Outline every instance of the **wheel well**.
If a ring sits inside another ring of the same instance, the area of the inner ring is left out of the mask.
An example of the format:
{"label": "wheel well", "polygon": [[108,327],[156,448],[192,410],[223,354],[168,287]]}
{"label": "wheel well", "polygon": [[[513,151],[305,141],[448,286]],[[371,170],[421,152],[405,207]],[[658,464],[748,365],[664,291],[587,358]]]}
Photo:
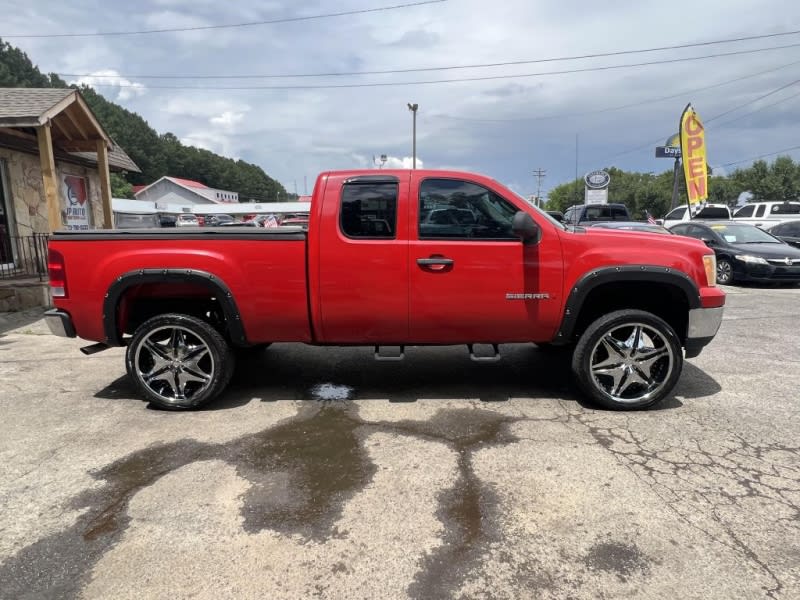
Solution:
{"label": "wheel well", "polygon": [[683,344],[687,336],[689,302],[683,290],[676,286],[665,283],[639,281],[605,283],[591,290],[583,301],[573,332],[573,339],[577,339],[590,324],[601,316],[617,310],[628,309],[636,309],[646,311],[659,316],[671,326]]}
{"label": "wheel well", "polygon": [[127,288],[120,297],[117,306],[117,330],[124,334],[131,334],[145,321],[160,314],[177,313],[193,316],[207,322],[220,332],[224,337],[229,338],[229,334],[223,307],[218,297],[211,289],[198,283],[145,283]]}

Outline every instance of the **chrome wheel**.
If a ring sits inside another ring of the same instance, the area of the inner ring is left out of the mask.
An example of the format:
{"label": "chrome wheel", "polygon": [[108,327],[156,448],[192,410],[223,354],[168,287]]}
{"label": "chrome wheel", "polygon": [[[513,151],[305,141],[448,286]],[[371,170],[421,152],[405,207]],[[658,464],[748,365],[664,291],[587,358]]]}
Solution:
{"label": "chrome wheel", "polygon": [[732,282],[733,278],[732,266],[730,262],[726,260],[722,259],[717,261],[717,282],[724,285]]}
{"label": "chrome wheel", "polygon": [[668,384],[677,362],[674,349],[663,333],[653,326],[638,322],[619,325],[607,330],[592,348],[590,356],[590,372],[595,388],[614,403],[629,404],[640,404],[660,395]]}
{"label": "chrome wheel", "polygon": [[133,358],[136,377],[147,388],[150,393],[166,404],[178,406],[192,404],[195,399],[206,392],[214,381],[217,366],[212,352],[207,343],[189,328],[178,325],[157,327],[138,340]]}

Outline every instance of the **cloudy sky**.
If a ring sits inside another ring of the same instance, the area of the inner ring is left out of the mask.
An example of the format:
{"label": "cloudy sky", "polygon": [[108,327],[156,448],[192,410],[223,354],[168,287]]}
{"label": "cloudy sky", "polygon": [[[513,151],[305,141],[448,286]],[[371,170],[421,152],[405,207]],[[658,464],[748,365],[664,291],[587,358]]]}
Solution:
{"label": "cloudy sky", "polygon": [[[800,34],[664,51],[549,62],[453,69],[448,67],[530,61],[706,42],[800,30],[800,6],[795,0],[607,1],[449,0],[418,6],[286,23],[153,34],[82,37],[11,37],[26,34],[59,34],[200,27],[311,16],[408,4],[416,0],[236,0],[149,0],[133,3],[81,0],[58,2],[0,0],[0,37],[24,49],[42,71],[60,73],[66,80],[92,83],[103,95],[142,115],[159,132],[171,131],[186,143],[259,164],[290,191],[303,192],[320,170],[373,166],[373,156],[388,155],[387,166],[410,165],[412,119],[406,103],[418,103],[418,157],[425,167],[466,169],[486,173],[526,195],[535,191],[534,169],[547,169],[544,190],[573,178],[578,173],[608,166],[658,172],[671,168],[670,160],[654,158],[653,148],[675,132],[682,108],[690,101],[707,124],[708,162],[717,167],[800,144]],[[231,77],[261,75],[299,75],[428,69],[440,70],[316,77]],[[716,58],[590,71],[586,69],[734,53]],[[577,70],[584,72],[541,75],[536,74]]]}

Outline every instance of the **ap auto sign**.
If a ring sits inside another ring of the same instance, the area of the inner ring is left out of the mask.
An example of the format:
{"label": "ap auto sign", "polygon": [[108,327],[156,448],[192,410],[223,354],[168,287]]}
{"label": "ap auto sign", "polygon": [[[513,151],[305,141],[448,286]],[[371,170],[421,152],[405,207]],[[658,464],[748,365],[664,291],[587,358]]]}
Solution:
{"label": "ap auto sign", "polygon": [[586,187],[590,189],[602,189],[607,188],[610,182],[610,176],[606,171],[598,170],[586,174],[584,178]]}

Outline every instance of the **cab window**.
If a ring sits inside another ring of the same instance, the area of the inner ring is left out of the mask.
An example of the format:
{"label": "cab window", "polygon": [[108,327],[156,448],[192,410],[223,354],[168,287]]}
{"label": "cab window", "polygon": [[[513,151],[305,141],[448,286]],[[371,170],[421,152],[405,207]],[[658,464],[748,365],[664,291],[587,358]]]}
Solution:
{"label": "cab window", "polygon": [[756,206],[750,205],[741,208],[736,212],[735,217],[749,217],[753,216],[753,213]]}
{"label": "cab window", "polygon": [[512,220],[517,211],[516,207],[492,191],[474,183],[452,179],[426,179],[420,184],[419,197],[419,239],[513,240],[519,239],[511,233]]}
{"label": "cab window", "polygon": [[391,239],[395,238],[398,189],[398,183],[382,182],[371,182],[369,183],[349,183],[344,185],[341,198],[340,227],[343,234],[349,238],[362,239]]}
{"label": "cab window", "polygon": [[669,213],[665,218],[665,220],[682,220],[686,212],[686,207],[679,207]]}

